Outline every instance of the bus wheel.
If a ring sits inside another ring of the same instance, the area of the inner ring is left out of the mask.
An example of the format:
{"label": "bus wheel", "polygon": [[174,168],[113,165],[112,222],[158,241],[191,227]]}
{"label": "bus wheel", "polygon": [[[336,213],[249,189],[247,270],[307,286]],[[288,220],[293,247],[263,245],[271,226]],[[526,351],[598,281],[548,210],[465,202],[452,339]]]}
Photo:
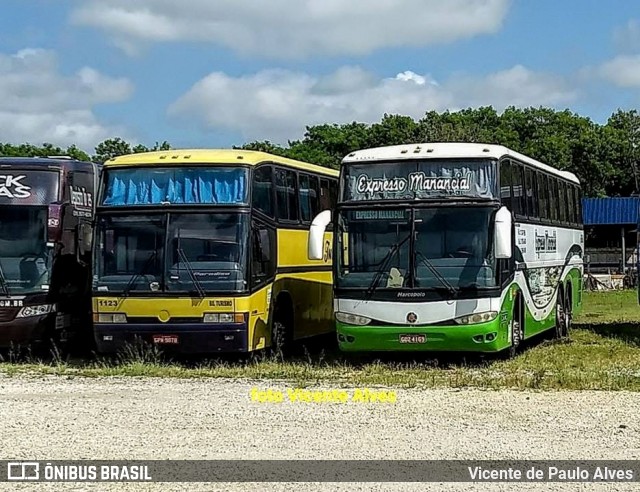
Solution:
{"label": "bus wheel", "polygon": [[564,295],[562,294],[562,290],[559,290],[557,295],[556,312],[555,332],[555,336],[557,339],[561,339],[565,338],[568,334],[568,327],[567,323],[568,317],[567,312],[565,308]]}
{"label": "bus wheel", "polygon": [[568,337],[571,331],[572,325],[572,319],[573,315],[572,310],[573,306],[572,305],[571,291],[567,289],[567,293],[565,297],[565,306],[564,310],[565,314],[565,328],[566,336]]}
{"label": "bus wheel", "polygon": [[512,318],[509,325],[509,333],[510,345],[503,353],[504,358],[512,358],[516,356],[523,338],[523,309],[520,295],[516,300]]}

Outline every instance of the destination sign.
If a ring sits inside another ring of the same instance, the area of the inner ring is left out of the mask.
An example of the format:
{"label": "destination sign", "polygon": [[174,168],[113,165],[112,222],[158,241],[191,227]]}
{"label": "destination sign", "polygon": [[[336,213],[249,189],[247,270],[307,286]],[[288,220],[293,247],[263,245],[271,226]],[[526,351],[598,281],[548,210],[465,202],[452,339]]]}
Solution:
{"label": "destination sign", "polygon": [[0,205],[47,205],[53,202],[57,201],[58,192],[59,176],[57,172],[24,170],[14,169],[9,168],[0,172]]}
{"label": "destination sign", "polygon": [[428,176],[423,172],[416,172],[408,174],[407,178],[402,177],[386,178],[372,178],[365,174],[360,174],[356,180],[358,193],[368,193],[372,194],[382,192],[401,192],[408,191],[412,192],[437,190],[442,191],[466,191],[470,190],[471,175],[469,172],[464,176],[459,174],[449,177],[434,177]]}
{"label": "destination sign", "polygon": [[452,197],[493,198],[497,196],[496,162],[489,160],[474,160],[443,159],[439,160],[427,160],[387,163],[363,163],[351,164],[346,167],[343,201],[404,200],[428,199]]}
{"label": "destination sign", "polygon": [[364,221],[375,220],[406,220],[407,216],[407,210],[397,210],[381,209],[379,210],[356,210],[351,213],[351,219]]}

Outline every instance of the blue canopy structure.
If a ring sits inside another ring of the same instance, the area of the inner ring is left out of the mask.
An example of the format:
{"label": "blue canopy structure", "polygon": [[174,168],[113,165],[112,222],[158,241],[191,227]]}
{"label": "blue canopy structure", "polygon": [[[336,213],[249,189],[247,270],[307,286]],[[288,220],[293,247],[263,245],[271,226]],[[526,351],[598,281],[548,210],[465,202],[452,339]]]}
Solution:
{"label": "blue canopy structure", "polygon": [[638,225],[640,197],[608,197],[606,198],[589,198],[583,199],[583,221],[584,225]]}

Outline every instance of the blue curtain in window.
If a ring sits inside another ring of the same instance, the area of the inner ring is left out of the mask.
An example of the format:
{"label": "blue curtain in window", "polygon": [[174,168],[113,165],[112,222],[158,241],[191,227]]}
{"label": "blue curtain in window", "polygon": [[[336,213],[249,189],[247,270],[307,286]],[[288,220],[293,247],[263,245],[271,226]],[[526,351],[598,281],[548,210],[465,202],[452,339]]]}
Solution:
{"label": "blue curtain in window", "polygon": [[151,205],[166,202],[174,204],[230,204],[247,203],[247,173],[246,169],[194,168],[186,169],[182,168],[160,169],[144,169],[131,169],[113,170],[109,172],[103,205],[121,206],[126,205]]}

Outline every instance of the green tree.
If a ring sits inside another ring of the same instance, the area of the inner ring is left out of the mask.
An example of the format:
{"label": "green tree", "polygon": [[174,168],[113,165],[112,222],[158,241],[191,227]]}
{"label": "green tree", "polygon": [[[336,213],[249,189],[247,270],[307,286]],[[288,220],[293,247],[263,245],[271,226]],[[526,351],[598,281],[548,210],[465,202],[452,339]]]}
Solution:
{"label": "green tree", "polygon": [[163,143],[156,142],[154,146],[150,148],[138,143],[134,146],[119,137],[114,138],[105,140],[96,146],[94,160],[101,163],[118,156],[136,153],[140,153],[152,151],[170,150],[173,147],[166,141],[161,142]]}
{"label": "green tree", "polygon": [[0,156],[19,157],[38,157],[61,156],[68,156],[79,160],[90,161],[90,156],[75,145],[68,146],[66,150],[48,143],[44,143],[40,148],[31,144],[24,144],[16,145],[0,143]]}
{"label": "green tree", "polygon": [[103,163],[108,160],[118,156],[130,154],[133,152],[131,145],[119,137],[105,140],[96,146],[95,151],[94,159],[96,162]]}
{"label": "green tree", "polygon": [[613,113],[602,130],[603,138],[603,154],[610,167],[607,191],[612,195],[620,195],[624,196],[640,192],[640,115],[637,110],[625,111],[619,110]]}

